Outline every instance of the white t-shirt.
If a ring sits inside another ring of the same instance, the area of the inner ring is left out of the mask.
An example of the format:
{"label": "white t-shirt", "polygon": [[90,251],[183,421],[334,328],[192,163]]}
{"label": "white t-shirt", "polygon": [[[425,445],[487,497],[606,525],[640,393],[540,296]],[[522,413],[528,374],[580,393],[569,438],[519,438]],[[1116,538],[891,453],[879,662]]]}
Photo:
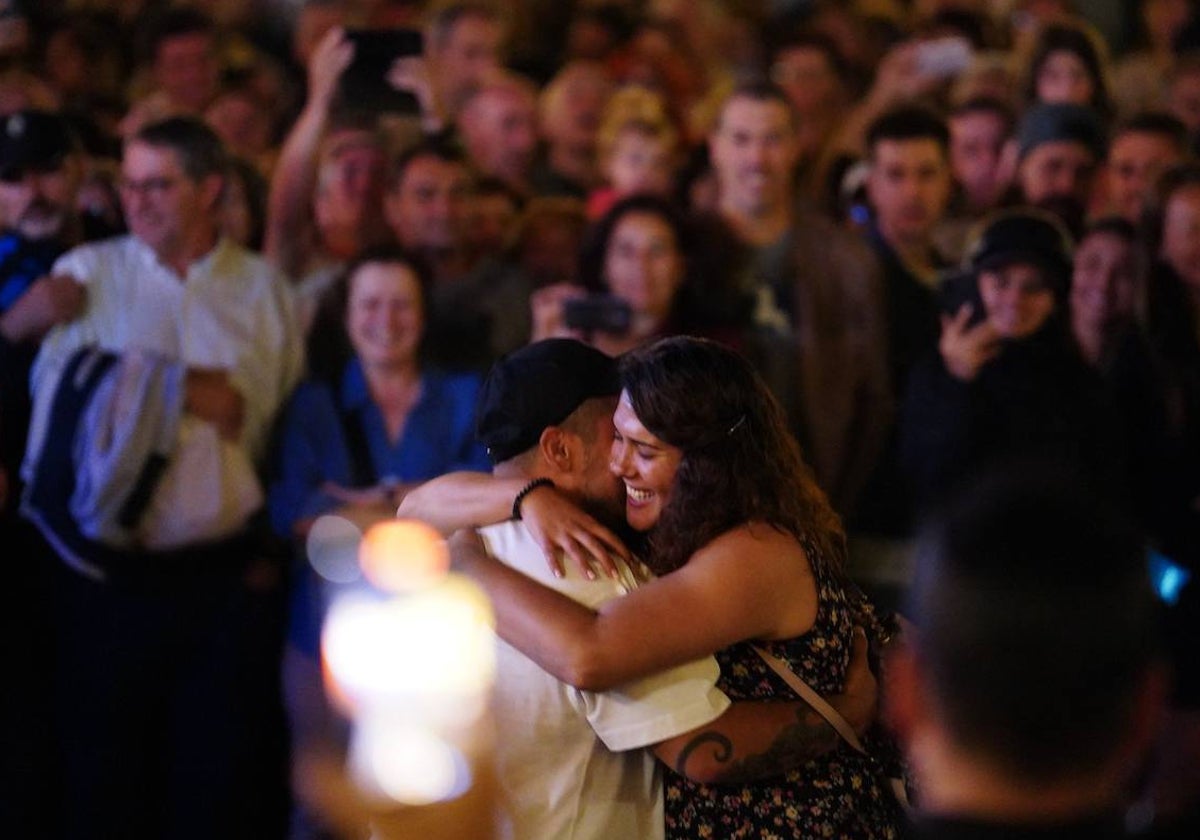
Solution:
{"label": "white t-shirt", "polygon": [[[712,656],[606,692],[586,692],[562,683],[509,644],[498,639],[495,702],[498,774],[506,815],[503,835],[518,840],[568,840],[663,837],[663,808],[660,772],[656,760],[644,747],[710,723],[727,709],[731,701],[715,687],[720,670]],[[551,576],[542,552],[522,523],[513,521],[483,529],[480,533],[490,554],[523,573],[591,608],[626,593],[636,585],[636,577],[625,567],[621,583],[604,577],[590,581],[569,567],[565,578]]]}

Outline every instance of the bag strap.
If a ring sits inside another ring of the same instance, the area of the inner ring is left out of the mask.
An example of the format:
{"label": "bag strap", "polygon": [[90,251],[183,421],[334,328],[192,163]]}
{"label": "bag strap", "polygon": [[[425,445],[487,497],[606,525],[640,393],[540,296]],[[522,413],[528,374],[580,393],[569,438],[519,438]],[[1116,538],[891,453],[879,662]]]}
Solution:
{"label": "bag strap", "polygon": [[[855,750],[865,756],[870,757],[870,753],[865,748],[853,728],[838,711],[800,677],[779,657],[756,645],[752,645],[753,649],[775,673],[779,676]],[[893,794],[902,807],[909,808],[907,792],[903,780],[889,776],[888,781]]]}
{"label": "bag strap", "polygon": [[781,659],[758,645],[753,645],[754,650],[774,672],[778,675],[854,749],[860,753],[868,754],[854,730],[841,714],[816,691],[803,680]]}

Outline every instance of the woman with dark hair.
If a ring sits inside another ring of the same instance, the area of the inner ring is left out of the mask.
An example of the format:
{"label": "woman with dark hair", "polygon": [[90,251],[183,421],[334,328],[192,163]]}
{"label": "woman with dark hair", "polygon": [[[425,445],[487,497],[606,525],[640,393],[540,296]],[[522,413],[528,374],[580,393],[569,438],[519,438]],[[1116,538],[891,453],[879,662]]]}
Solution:
{"label": "woman with dark hair", "polygon": [[1148,532],[1155,535],[1163,529],[1162,513],[1170,504],[1161,497],[1163,471],[1173,469],[1167,435],[1162,364],[1152,348],[1145,329],[1146,308],[1145,265],[1136,228],[1124,218],[1113,216],[1091,222],[1082,234],[1074,254],[1069,303],[1071,332],[1085,362],[1100,376],[1120,424],[1128,473],[1124,481],[1127,499]]}
{"label": "woman with dark hair", "polygon": [[[277,439],[277,464],[268,499],[272,525],[282,536],[304,539],[319,515],[335,513],[363,527],[391,517],[408,487],[454,469],[485,469],[486,455],[473,436],[474,403],[480,382],[475,375],[447,375],[425,366],[420,353],[425,327],[430,274],[418,258],[396,248],[380,248],[360,254],[324,297],[309,339],[309,377],[299,385],[283,413]],[[290,578],[289,615],[283,669],[284,699],[289,719],[293,755],[303,759],[341,745],[342,728],[320,690],[319,636],[326,600],[323,582],[300,556]],[[310,819],[301,800],[293,821],[303,825]]]}
{"label": "woman with dark hair", "polygon": [[[646,537],[644,557],[661,579],[638,593],[645,601],[624,603],[590,621],[594,646],[568,642],[573,657],[587,657],[589,672],[620,684],[629,669],[654,669],[676,644],[694,645],[692,655],[715,651],[723,675],[717,685],[733,699],[791,698],[791,692],[773,675],[753,648],[759,645],[788,663],[790,668],[823,695],[839,690],[853,625],[870,608],[844,576],[845,538],[840,522],[804,461],[777,403],[744,358],[715,344],[691,339],[667,339],[630,354],[621,364],[623,391],[616,413],[612,468],[626,485],[626,521]],[[785,828],[797,836],[890,837],[898,818],[897,805],[863,756],[841,748],[772,783],[708,786],[668,772],[665,819],[669,837],[758,836]],[[630,650],[641,633],[640,651]]]}
{"label": "woman with dark hair", "polygon": [[915,366],[910,378],[900,423],[901,459],[919,510],[928,510],[992,463],[1019,457],[1052,459],[1077,471],[1102,491],[1115,491],[1122,467],[1115,414],[1098,375],[1085,364],[1069,330],[1068,292],[1072,264],[1070,236],[1053,216],[1030,208],[995,213],[984,225],[969,253],[967,270],[943,287],[942,329],[937,350]]}
{"label": "woman with dark hair", "polygon": [[1070,316],[1072,332],[1085,360],[1098,369],[1108,369],[1130,336],[1136,334],[1145,312],[1143,274],[1136,228],[1126,219],[1113,216],[1094,221],[1088,225],[1080,239],[1074,255],[1070,296]]}
{"label": "woman with dark hair", "polygon": [[[729,306],[719,315],[722,300],[728,300],[728,294],[704,280],[716,273],[703,271],[700,243],[695,242],[686,220],[670,201],[651,194],[637,194],[618,201],[593,227],[583,244],[580,265],[582,288],[560,285],[544,289],[531,298],[534,326],[532,340],[556,336],[574,337],[587,342],[613,357],[660,337],[678,334],[702,335],[737,347],[741,340],[734,323],[738,306]],[[624,330],[582,328],[567,315],[571,302],[588,293],[607,296],[628,307],[628,325]]]}
{"label": "woman with dark hair", "polygon": [[[493,593],[501,635],[555,676],[582,689],[604,690],[714,652],[722,668],[718,686],[732,699],[795,699],[796,694],[764,661],[755,646],[774,654],[818,692],[827,696],[842,690],[856,622],[879,642],[883,633],[870,605],[844,577],[845,539],[841,524],[787,429],[782,410],[747,360],[714,341],[674,336],[633,351],[621,360],[622,393],[615,413],[611,469],[624,483],[626,522],[642,536],[642,558],[659,577],[593,610],[550,591],[482,554],[478,546],[462,545],[461,558]],[[901,817],[898,804],[882,783],[875,760],[842,745],[766,782],[750,783],[749,767],[720,784],[702,784],[669,769],[665,800],[667,837],[895,837]],[[552,490],[524,496],[521,514],[534,530],[563,515],[565,500]],[[672,767],[686,767],[686,749]]]}
{"label": "woman with dark hair", "polygon": [[[804,461],[776,401],[745,358],[710,341],[683,338],[663,340],[623,358],[621,365],[623,396],[613,420],[617,427],[612,469],[627,482],[627,520],[634,529],[648,536],[646,559],[658,575],[681,568],[698,549],[746,522],[763,522],[801,542],[809,541],[838,569],[845,554],[842,526]],[[657,481],[658,489],[636,486],[635,476],[647,477],[638,447],[648,437],[659,437],[660,448],[674,449],[668,481]]]}
{"label": "woman with dark hair", "polygon": [[1059,22],[1047,26],[1039,33],[1026,69],[1023,96],[1025,103],[1067,103],[1090,107],[1107,123],[1113,116],[1113,108],[1110,96],[1105,49],[1099,36],[1085,24]]}
{"label": "woman with dark hair", "polygon": [[1172,469],[1162,477],[1167,498],[1164,511],[1168,520],[1163,535],[1163,552],[1200,570],[1200,164],[1186,164],[1166,172],[1159,181],[1146,211],[1146,239],[1152,264],[1148,286],[1148,330],[1153,347],[1161,358],[1166,382]]}
{"label": "woman with dark hair", "polygon": [[274,527],[283,535],[304,536],[315,517],[335,510],[359,522],[391,517],[407,486],[455,469],[487,466],[486,454],[473,438],[473,409],[479,381],[475,375],[447,375],[425,367],[419,353],[425,330],[428,275],[417,258],[395,248],[371,250],[359,257],[330,291],[309,340],[310,379],[300,384],[283,416],[279,440],[279,468],[270,492],[270,508]]}

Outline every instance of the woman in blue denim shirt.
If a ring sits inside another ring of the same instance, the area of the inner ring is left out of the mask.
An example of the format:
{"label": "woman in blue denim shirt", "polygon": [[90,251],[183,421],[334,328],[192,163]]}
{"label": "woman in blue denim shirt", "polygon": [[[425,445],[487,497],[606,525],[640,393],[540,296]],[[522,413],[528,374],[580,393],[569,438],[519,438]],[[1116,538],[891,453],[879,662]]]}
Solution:
{"label": "woman in blue denim shirt", "polygon": [[332,288],[310,340],[310,377],[299,386],[285,411],[280,429],[277,469],[269,494],[273,527],[285,536],[304,537],[318,515],[335,512],[362,525],[392,516],[407,487],[457,468],[488,469],[487,453],[474,439],[474,405],[480,379],[474,374],[445,374],[422,365],[420,350],[426,322],[427,276],[420,263],[400,250],[368,251],[350,266],[343,281]]}
{"label": "woman in blue denim shirt", "polygon": [[[489,469],[485,450],[474,440],[474,405],[480,381],[475,374],[451,375],[424,366],[419,353],[426,320],[427,276],[421,264],[403,252],[393,249],[369,251],[353,263],[322,304],[310,340],[310,376],[300,384],[283,414],[278,437],[276,470],[268,498],[274,530],[301,543],[318,516],[333,512],[363,527],[392,516],[407,487],[454,469]],[[344,722],[335,714],[323,692],[319,664],[319,638],[328,589],[298,551],[290,582],[288,629],[281,673],[293,755],[300,761],[344,748]],[[302,789],[297,789],[293,824],[300,832],[315,830]]]}

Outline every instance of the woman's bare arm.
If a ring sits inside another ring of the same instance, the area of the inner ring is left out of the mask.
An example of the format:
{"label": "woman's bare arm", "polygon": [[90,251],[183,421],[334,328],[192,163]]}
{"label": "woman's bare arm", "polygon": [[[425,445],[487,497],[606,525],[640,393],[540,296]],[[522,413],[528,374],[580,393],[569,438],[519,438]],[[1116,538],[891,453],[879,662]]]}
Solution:
{"label": "woman's bare arm", "polygon": [[[737,701],[713,722],[654,745],[653,750],[658,758],[681,775],[705,784],[738,784],[779,775],[838,747],[841,737],[823,717],[804,701]],[[878,684],[869,664],[866,635],[861,628],[856,628],[843,693],[824,698],[861,736],[877,718]]]}
{"label": "woman's bare arm", "polygon": [[698,552],[683,568],[643,585],[626,596],[608,601],[595,612],[541,585],[489,557],[474,535],[458,535],[450,542],[457,567],[476,577],[492,597],[500,635],[558,678],[582,689],[602,690],[705,656],[741,640],[791,637],[805,632],[816,618],[816,588],[803,551],[794,540],[766,526],[744,526],[719,537]]}

